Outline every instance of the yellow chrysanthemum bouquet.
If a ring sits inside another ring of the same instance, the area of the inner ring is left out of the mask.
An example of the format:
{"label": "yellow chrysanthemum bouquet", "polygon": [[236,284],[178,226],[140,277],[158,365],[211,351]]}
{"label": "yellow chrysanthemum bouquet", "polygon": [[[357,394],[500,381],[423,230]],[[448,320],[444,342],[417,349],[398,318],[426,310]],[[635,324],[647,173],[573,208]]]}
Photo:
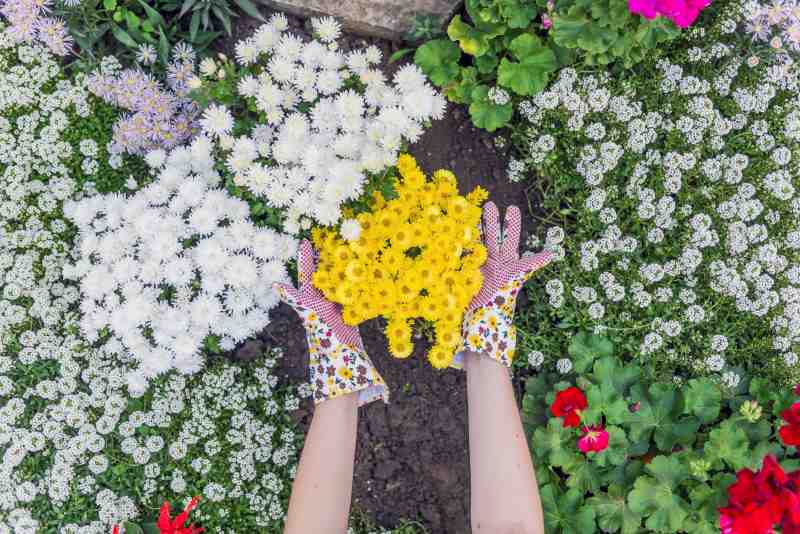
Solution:
{"label": "yellow chrysanthemum bouquet", "polygon": [[407,358],[412,352],[412,325],[415,318],[423,318],[434,325],[435,343],[428,356],[432,365],[437,368],[448,367],[461,338],[461,328],[464,312],[481,287],[483,280],[479,269],[488,255],[482,243],[478,228],[481,212],[480,204],[489,196],[480,186],[466,196],[459,195],[455,176],[450,171],[438,170],[429,181],[411,156],[402,154],[397,162],[401,179],[395,181],[397,197],[386,201],[380,193],[375,193],[371,211],[357,215],[354,222],[348,221],[357,230],[348,232],[328,230],[314,232],[314,240],[321,256],[313,282],[329,300],[342,304],[345,324],[354,325],[381,315],[389,321],[386,330],[391,353],[398,358]]}

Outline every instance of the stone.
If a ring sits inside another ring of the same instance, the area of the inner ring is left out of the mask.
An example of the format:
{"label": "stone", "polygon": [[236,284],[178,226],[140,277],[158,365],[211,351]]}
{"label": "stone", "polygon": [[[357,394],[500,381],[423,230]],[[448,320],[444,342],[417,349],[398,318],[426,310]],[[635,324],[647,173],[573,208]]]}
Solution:
{"label": "stone", "polygon": [[344,28],[350,31],[397,41],[402,40],[411,28],[414,17],[419,15],[435,17],[440,20],[443,27],[448,23],[461,3],[461,0],[264,0],[265,3],[278,9],[302,16],[317,16],[326,15],[333,16],[343,24]]}

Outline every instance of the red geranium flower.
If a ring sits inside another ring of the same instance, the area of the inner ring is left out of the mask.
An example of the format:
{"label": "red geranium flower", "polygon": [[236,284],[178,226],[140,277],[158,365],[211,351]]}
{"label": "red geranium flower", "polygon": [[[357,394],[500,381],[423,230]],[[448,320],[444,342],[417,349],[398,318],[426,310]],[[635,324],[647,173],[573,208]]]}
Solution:
{"label": "red geranium flower", "polygon": [[792,446],[800,446],[800,402],[796,402],[788,409],[784,410],[781,414],[781,416],[787,424],[782,426],[779,431],[780,436],[784,444]]}
{"label": "red geranium flower", "polygon": [[187,527],[184,526],[192,509],[195,508],[199,500],[199,497],[194,497],[184,510],[172,520],[170,516],[170,506],[168,502],[164,502],[162,506],[157,524],[161,534],[198,534],[204,531],[202,528],[191,525]]}
{"label": "red geranium flower", "polygon": [[723,534],[772,534],[774,525],[780,525],[784,533],[800,534],[800,497],[797,492],[800,487],[800,472],[794,472],[787,476],[773,456],[766,456],[762,468],[757,474],[748,469],[740,470],[737,474],[737,481],[728,488],[729,501],[728,506],[720,509],[720,526]]}
{"label": "red geranium flower", "polygon": [[590,427],[585,427],[582,431],[583,435],[578,441],[578,448],[582,453],[593,452],[600,452],[604,450],[608,447],[609,439],[609,433],[600,425]]}
{"label": "red geranium flower", "polygon": [[580,423],[580,411],[585,409],[588,405],[584,393],[578,388],[574,386],[557,393],[554,401],[550,408],[552,414],[557,417],[563,417],[563,426],[577,428]]}

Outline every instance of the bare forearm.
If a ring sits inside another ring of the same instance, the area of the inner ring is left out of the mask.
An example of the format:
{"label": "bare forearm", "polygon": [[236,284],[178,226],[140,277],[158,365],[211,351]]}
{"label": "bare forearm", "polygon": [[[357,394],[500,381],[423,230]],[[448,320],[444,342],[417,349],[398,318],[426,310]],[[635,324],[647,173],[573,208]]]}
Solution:
{"label": "bare forearm", "polygon": [[301,457],[296,478],[292,488],[285,534],[304,534],[312,532],[322,534],[341,534],[346,532],[350,507],[358,415],[358,394],[351,394],[322,402],[316,408]]}
{"label": "bare forearm", "polygon": [[543,518],[539,494],[529,450],[519,415],[508,369],[490,358],[473,353],[465,355],[465,365],[467,373],[471,479],[471,509],[473,532],[490,532],[494,534],[538,534],[544,531]]}

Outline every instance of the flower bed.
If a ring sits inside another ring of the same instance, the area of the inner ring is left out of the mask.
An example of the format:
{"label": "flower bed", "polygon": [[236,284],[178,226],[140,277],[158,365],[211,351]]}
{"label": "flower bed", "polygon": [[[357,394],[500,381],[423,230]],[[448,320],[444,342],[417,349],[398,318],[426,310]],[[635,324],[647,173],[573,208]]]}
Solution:
{"label": "flower bed", "polygon": [[[522,157],[510,162],[511,179],[523,179],[526,166],[545,175],[544,206],[551,212],[545,243],[563,259],[552,267],[552,276],[541,278],[548,305],[543,309],[562,329],[533,331],[528,346],[556,359],[565,357],[568,334],[582,328],[606,333],[623,347],[621,356],[638,359],[645,368],[677,381],[704,375],[714,376],[730,389],[750,373],[790,386],[800,379],[798,362],[800,273],[797,184],[798,130],[798,75],[787,63],[789,51],[755,45],[738,34],[747,22],[732,3],[716,24],[672,56],[640,71],[635,78],[615,82],[602,74],[582,75],[565,68],[551,88],[518,107],[523,120],[513,137]],[[587,370],[579,361],[573,361],[579,372]]]}

